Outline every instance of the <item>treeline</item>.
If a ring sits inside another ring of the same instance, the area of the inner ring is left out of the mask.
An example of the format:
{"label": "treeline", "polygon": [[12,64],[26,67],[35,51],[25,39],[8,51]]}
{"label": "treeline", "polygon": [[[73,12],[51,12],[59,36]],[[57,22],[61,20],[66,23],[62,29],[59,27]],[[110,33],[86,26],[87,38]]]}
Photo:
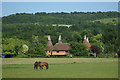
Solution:
{"label": "treeline", "polygon": [[63,12],[59,13],[50,13],[42,12],[38,12],[34,14],[22,13],[18,13],[4,17],[3,17],[2,21],[4,22],[2,23],[42,23],[43,25],[43,23],[47,24],[45,23],[50,24],[82,24],[82,23],[87,21],[89,20],[93,20],[107,18],[111,18],[118,17],[118,13],[116,12],[85,12],[87,13],[83,12],[75,12],[67,13]]}
{"label": "treeline", "polygon": [[[99,19],[111,18],[117,18],[119,13],[117,12],[79,12],[63,13],[65,12],[57,13],[51,13],[39,12],[34,14],[22,13],[18,13],[4,17],[2,17],[3,23],[2,27],[3,43],[2,42],[3,48],[3,54],[7,54],[10,57],[20,57],[21,54],[25,54],[25,55],[21,57],[45,57],[45,49],[48,39],[47,41],[47,36],[50,35],[53,43],[53,45],[58,42],[58,37],[61,33],[62,37],[62,42],[69,43],[71,44],[71,49],[70,51],[72,55],[77,56],[85,56],[88,52],[83,44],[84,36],[87,35],[85,36],[89,37],[89,43],[90,41],[91,45],[96,46],[100,49],[100,54],[112,54],[116,52],[119,47],[120,49],[120,38],[118,34],[119,31],[118,26],[119,24],[116,22],[115,24],[107,23],[106,24],[99,21],[93,21]],[[56,26],[52,26],[52,24],[69,24],[73,25],[69,28],[62,26],[60,27]],[[113,23],[115,20],[113,19]]]}

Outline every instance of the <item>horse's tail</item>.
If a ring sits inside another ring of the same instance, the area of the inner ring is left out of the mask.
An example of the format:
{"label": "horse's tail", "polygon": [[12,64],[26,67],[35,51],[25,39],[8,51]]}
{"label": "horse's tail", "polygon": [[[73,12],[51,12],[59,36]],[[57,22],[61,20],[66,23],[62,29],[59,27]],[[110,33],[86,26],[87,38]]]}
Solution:
{"label": "horse's tail", "polygon": [[46,65],[46,69],[48,69],[48,65]]}

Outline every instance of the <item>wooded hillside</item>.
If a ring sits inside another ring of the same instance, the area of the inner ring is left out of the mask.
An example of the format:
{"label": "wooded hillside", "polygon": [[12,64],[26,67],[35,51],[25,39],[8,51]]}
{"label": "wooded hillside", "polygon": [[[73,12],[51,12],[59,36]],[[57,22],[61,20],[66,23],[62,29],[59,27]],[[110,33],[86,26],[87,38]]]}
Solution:
{"label": "wooded hillside", "polygon": [[[18,13],[3,17],[2,18],[2,34],[3,40],[2,38],[3,44],[2,42],[3,48],[3,54],[8,54],[11,56],[9,57],[17,56],[21,54],[30,54],[23,57],[45,57],[45,49],[48,39],[47,41],[47,36],[50,35],[53,43],[54,45],[57,41],[58,43],[58,37],[61,33],[62,37],[62,42],[69,43],[71,44],[71,51],[70,49],[71,54],[75,56],[83,56],[87,54],[85,50],[86,49],[81,48],[85,46],[82,45],[85,34],[88,38],[89,36],[89,40],[92,45],[97,45],[100,49],[100,53],[103,54],[111,54],[116,52],[119,47],[120,49],[120,37],[118,31],[119,33],[120,28],[118,28],[118,12],[75,12],[67,13],[63,12],[59,13],[58,12],[54,13],[38,12],[34,14],[22,13]],[[70,28],[63,26],[58,26],[59,25],[59,24],[68,25],[73,25],[69,27]],[[74,52],[75,48],[73,47],[72,46],[78,46],[78,48],[75,53],[73,53],[71,52]],[[28,49],[27,49],[22,46],[24,45],[28,46]],[[52,25],[54,24],[58,25],[56,26],[54,26]],[[36,54],[37,56],[34,55],[34,56],[31,54]]]}

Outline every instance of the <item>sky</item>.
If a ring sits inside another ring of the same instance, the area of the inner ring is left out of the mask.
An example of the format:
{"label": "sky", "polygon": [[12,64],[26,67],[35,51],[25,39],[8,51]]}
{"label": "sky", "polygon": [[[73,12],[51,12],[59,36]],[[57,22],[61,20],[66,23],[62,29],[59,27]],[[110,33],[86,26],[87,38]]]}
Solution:
{"label": "sky", "polygon": [[0,0],[3,2],[119,2],[120,0]]}
{"label": "sky", "polygon": [[81,12],[96,12],[100,11],[104,12],[109,11],[118,11],[118,2],[2,2],[2,16],[6,16],[17,13],[29,13],[44,12],[48,12],[46,13],[55,12],[72,12],[76,11]]}

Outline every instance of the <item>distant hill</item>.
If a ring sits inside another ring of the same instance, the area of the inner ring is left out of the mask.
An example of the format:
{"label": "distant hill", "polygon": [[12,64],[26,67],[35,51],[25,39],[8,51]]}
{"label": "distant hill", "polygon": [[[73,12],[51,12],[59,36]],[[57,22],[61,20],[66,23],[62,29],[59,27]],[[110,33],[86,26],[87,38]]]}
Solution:
{"label": "distant hill", "polygon": [[85,12],[87,13],[83,12],[78,12],[64,13],[65,12],[57,13],[50,13],[40,12],[39,14],[39,12],[34,14],[22,13],[18,13],[14,14],[4,17],[2,17],[3,24],[4,23],[37,23],[35,22],[44,24],[48,23],[46,24],[69,24],[67,25],[72,24],[80,24],[88,20],[94,20],[108,18],[117,18],[118,16],[118,12]]}

